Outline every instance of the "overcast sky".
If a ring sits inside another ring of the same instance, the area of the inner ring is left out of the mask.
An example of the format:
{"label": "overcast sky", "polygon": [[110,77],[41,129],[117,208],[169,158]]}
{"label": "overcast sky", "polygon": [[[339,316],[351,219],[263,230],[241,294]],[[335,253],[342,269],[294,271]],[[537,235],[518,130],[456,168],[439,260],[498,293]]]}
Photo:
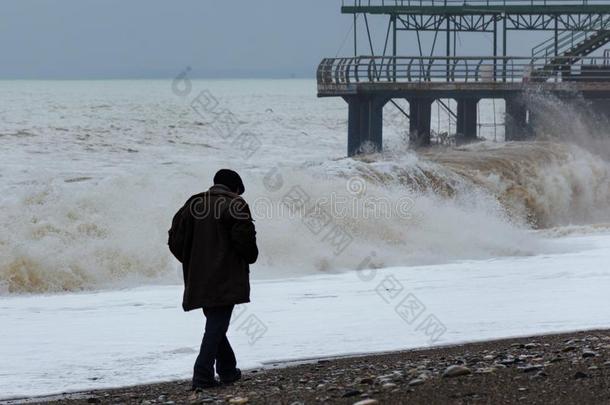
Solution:
{"label": "overcast sky", "polygon": [[[0,78],[131,78],[172,77],[187,66],[192,66],[194,77],[313,77],[318,63],[323,57],[352,54],[351,17],[340,13],[341,0],[63,0],[0,0]],[[468,40],[470,34],[461,34],[460,41],[473,54],[489,53],[492,39]],[[386,32],[382,21],[371,21],[375,42],[382,42]],[[403,41],[401,51],[413,54],[417,52],[413,38]],[[364,36],[360,41],[362,54],[368,53]],[[432,43],[432,37],[425,37],[424,43]]]}

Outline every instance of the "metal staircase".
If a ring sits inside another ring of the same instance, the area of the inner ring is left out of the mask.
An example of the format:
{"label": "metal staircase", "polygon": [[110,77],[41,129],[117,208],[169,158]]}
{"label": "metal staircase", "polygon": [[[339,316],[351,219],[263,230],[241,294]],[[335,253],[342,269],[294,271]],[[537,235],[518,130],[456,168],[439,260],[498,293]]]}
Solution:
{"label": "metal staircase", "polygon": [[532,77],[536,80],[544,80],[560,71],[565,72],[570,72],[570,67],[586,56],[597,50],[610,42],[610,17],[604,16],[599,16],[594,21],[585,31],[567,31],[556,38],[550,38],[532,49],[532,59],[537,59],[542,58],[546,60],[546,64],[532,72]]}

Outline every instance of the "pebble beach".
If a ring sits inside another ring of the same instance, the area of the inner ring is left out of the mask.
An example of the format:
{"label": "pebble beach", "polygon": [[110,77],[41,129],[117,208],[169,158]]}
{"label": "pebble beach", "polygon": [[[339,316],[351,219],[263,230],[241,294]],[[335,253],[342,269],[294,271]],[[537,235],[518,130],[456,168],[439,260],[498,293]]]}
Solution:
{"label": "pebble beach", "polygon": [[190,381],[177,381],[115,389],[64,394],[57,396],[7,401],[3,404],[32,403],[69,404],[181,404],[284,404],[295,405],[321,403],[361,405],[384,404],[467,404],[479,403],[508,404],[610,404],[610,329],[508,339],[446,347],[332,359],[317,359],[294,365],[274,364],[262,369],[245,370],[242,380],[234,384],[200,392],[190,391]]}

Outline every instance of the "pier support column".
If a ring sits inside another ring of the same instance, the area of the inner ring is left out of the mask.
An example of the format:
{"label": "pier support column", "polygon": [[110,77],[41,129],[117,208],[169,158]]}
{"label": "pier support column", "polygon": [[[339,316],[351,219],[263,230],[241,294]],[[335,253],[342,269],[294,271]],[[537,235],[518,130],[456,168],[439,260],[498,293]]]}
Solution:
{"label": "pier support column", "polygon": [[412,99],[408,99],[409,105],[409,138],[410,144],[416,147],[430,145],[431,139],[431,114],[433,99],[425,98],[414,98]]}
{"label": "pier support column", "polygon": [[344,98],[348,104],[349,108],[348,117],[348,145],[347,152],[348,156],[353,156],[362,153],[369,153],[382,151],[383,107],[388,102],[387,98],[372,96],[350,96]]}
{"label": "pier support column", "polygon": [[477,139],[477,106],[480,99],[472,98],[457,99],[457,142],[465,142],[472,141]]}
{"label": "pier support column", "polygon": [[525,104],[516,98],[507,98],[505,101],[506,106],[505,117],[505,141],[510,141],[523,140],[531,136],[531,130],[527,120],[528,113]]}

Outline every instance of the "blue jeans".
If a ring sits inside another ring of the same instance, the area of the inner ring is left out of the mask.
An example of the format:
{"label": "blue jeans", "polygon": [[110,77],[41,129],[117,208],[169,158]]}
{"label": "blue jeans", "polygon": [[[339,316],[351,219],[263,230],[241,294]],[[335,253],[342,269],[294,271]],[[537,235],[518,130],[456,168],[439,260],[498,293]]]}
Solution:
{"label": "blue jeans", "polygon": [[234,306],[230,306],[206,308],[203,309],[206,320],[205,330],[201,345],[200,351],[194,366],[193,387],[200,386],[214,382],[215,375],[214,370],[214,363],[216,366],[216,371],[221,379],[229,379],[237,373],[236,368],[236,358],[226,335]]}

